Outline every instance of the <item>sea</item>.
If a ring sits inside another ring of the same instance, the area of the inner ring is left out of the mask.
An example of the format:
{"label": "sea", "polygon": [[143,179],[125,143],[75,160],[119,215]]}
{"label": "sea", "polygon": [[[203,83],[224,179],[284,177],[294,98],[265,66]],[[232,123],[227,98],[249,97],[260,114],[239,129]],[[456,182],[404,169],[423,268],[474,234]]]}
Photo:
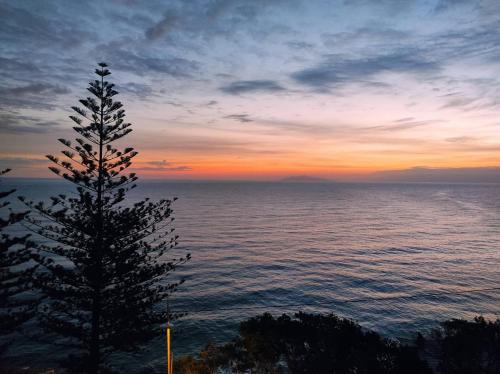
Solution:
{"label": "sea", "polygon": [[[395,339],[408,340],[418,331],[425,332],[448,318],[472,318],[480,314],[491,319],[500,317],[500,184],[370,183],[215,182],[142,180],[129,194],[125,204],[130,204],[145,197],[156,199],[178,197],[174,205],[175,227],[180,242],[173,257],[189,252],[193,258],[176,270],[171,279],[185,279],[185,283],[170,297],[170,311],[187,314],[172,323],[172,344],[174,357],[198,353],[208,342],[225,343],[236,336],[239,322],[265,312],[278,316],[285,313],[291,315],[300,311],[315,313],[331,313],[354,320],[364,327]],[[160,337],[138,354],[118,354],[114,359],[117,365],[123,365],[128,373],[162,372],[165,360],[164,337]],[[36,200],[45,200],[52,195],[74,191],[70,182],[55,180],[6,179],[2,183],[2,188],[17,187],[17,194]],[[61,348],[19,338],[11,347],[12,360],[40,367],[51,367]]]}

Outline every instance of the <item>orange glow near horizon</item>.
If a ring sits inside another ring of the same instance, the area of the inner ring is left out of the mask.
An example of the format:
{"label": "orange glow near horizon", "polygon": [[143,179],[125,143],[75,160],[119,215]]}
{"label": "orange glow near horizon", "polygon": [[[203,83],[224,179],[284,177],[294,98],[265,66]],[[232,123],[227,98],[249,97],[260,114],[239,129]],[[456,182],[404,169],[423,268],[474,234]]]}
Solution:
{"label": "orange glow near horizon", "polygon": [[[275,180],[298,175],[342,180],[359,179],[378,172],[411,169],[416,167],[437,168],[474,168],[495,167],[500,165],[499,142],[500,132],[496,122],[497,113],[492,109],[483,109],[473,113],[452,109],[441,109],[439,100],[422,96],[421,100],[410,107],[405,96],[377,95],[373,93],[348,92],[325,105],[326,96],[294,97],[265,94],[261,99],[258,114],[253,114],[258,101],[242,97],[227,97],[224,106],[238,106],[243,114],[210,119],[214,116],[213,109],[202,108],[190,117],[190,122],[180,121],[185,110],[163,104],[151,107],[146,118],[138,102],[131,102],[127,117],[133,124],[134,131],[116,145],[123,147],[131,145],[140,153],[133,161],[132,171],[145,178],[186,179],[228,179]],[[52,177],[47,168],[49,162],[42,159],[44,154],[56,154],[61,148],[55,130],[28,138],[23,134],[5,134],[3,148],[4,164],[14,170],[10,176]],[[65,120],[62,135],[69,140],[75,137],[69,120]],[[19,153],[21,143],[31,150],[25,153]],[[405,80],[401,78],[400,85],[404,87]]]}
{"label": "orange glow near horizon", "polygon": [[[500,163],[500,156],[492,150],[496,144],[466,145],[447,141],[443,139],[424,139],[409,141],[403,138],[397,140],[375,139],[371,141],[363,141],[363,134],[357,135],[355,131],[347,137],[321,140],[313,139],[304,140],[290,139],[288,144],[274,144],[267,139],[252,142],[250,147],[241,149],[237,147],[213,151],[210,147],[218,147],[212,138],[197,139],[196,144],[206,142],[209,149],[205,152],[182,148],[182,141],[192,142],[189,137],[181,137],[181,141],[170,149],[170,143],[165,143],[165,150],[156,149],[148,151],[146,141],[139,135],[139,155],[134,159],[130,171],[136,172],[141,178],[170,179],[228,179],[273,180],[299,175],[335,179],[358,179],[377,172],[409,169],[420,166],[432,168],[458,168],[497,167]],[[50,162],[35,154],[16,153],[8,155],[14,160],[19,159],[28,160],[25,165],[14,169],[12,176],[49,177],[54,176],[46,169]],[[60,149],[59,144],[49,137],[45,143],[47,149],[45,153],[58,154],[52,150]],[[156,141],[162,138],[152,136]],[[132,135],[131,142],[135,141]]]}
{"label": "orange glow near horizon", "polygon": [[[78,48],[73,39],[68,42],[57,32],[49,44],[48,34],[39,35],[21,24],[31,18],[21,19],[3,31],[13,33],[6,41],[4,86],[1,90],[0,127],[1,139],[0,168],[12,168],[11,177],[54,177],[47,169],[49,162],[42,157],[47,154],[59,155],[61,148],[57,138],[75,139],[71,108],[88,95],[87,83],[94,78],[93,70],[97,59],[107,62],[112,75],[106,77],[119,94],[112,98],[121,102],[134,132],[119,141],[121,147],[132,146],[140,152],[131,169],[143,178],[276,180],[291,176],[304,176],[343,180],[360,179],[381,172],[432,169],[500,167],[500,82],[497,78],[498,52],[494,44],[498,11],[494,5],[462,2],[455,7],[432,1],[413,6],[397,6],[391,2],[365,2],[353,4],[344,1],[334,6],[305,2],[296,7],[256,3],[243,7],[238,4],[215,5],[214,18],[207,22],[206,10],[178,3],[179,22],[160,18],[164,11],[148,8],[141,22],[130,22],[123,14],[136,15],[126,4],[109,7],[124,33],[98,25],[106,32],[74,34],[83,39]],[[49,18],[60,11],[82,17],[79,13],[62,8],[45,14],[48,29],[57,24]],[[34,10],[29,5],[15,4],[27,14]],[[99,21],[93,18],[77,24],[86,25]]]}

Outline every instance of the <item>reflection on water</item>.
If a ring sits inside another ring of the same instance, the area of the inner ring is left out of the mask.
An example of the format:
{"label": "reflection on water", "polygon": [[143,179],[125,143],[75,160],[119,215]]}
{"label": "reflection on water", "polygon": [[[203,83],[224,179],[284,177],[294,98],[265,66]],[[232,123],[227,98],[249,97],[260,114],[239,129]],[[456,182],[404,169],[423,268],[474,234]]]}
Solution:
{"label": "reflection on water", "polygon": [[[266,310],[274,313],[295,312],[298,308],[271,307],[282,304],[304,304],[303,311],[332,312],[358,320],[362,325],[392,336],[400,336],[409,331],[428,328],[436,321],[451,317],[470,317],[481,313],[493,318],[500,308],[500,291],[466,294],[449,294],[419,298],[346,304],[338,301],[351,298],[380,297],[479,288],[496,287],[500,278],[500,185],[382,184],[218,183],[174,183],[143,181],[131,195],[131,199],[148,196],[154,199],[177,196],[179,200],[175,204],[176,225],[181,245],[192,253],[193,259],[178,272],[188,279],[171,302],[173,310],[225,309],[191,314],[175,323],[173,334],[174,355],[195,351],[210,341],[224,341],[233,337],[238,321]],[[17,181],[20,193],[41,199],[69,184],[60,182],[33,182]],[[151,364],[163,362],[163,342],[158,339],[136,363],[143,366],[145,356]],[[261,309],[230,309],[257,306],[266,306]]]}

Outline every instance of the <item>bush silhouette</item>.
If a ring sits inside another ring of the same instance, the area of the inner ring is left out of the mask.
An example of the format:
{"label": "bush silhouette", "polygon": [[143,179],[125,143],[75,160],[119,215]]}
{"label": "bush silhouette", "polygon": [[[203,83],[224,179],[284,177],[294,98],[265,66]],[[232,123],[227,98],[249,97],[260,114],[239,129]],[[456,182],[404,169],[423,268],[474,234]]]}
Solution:
{"label": "bush silhouette", "polygon": [[490,374],[495,374],[500,373],[500,319],[493,321],[487,321],[482,317],[477,317],[472,321],[468,321],[460,319],[455,319],[443,322],[439,328],[433,330],[432,337],[438,345],[439,363],[438,368],[441,373],[446,374],[471,374],[475,373]]}
{"label": "bush silhouette", "polygon": [[320,315],[299,313],[292,317],[285,315],[276,318],[269,314],[264,314],[240,323],[239,336],[231,342],[221,347],[210,345],[201,353],[199,358],[188,357],[178,361],[175,366],[182,373],[215,373],[218,367],[238,373],[249,371],[253,373],[338,373],[371,373],[375,374],[382,373],[431,373],[429,367],[419,356],[416,348],[400,344],[394,341],[383,338],[375,332],[366,330],[351,320],[338,317],[334,315]]}

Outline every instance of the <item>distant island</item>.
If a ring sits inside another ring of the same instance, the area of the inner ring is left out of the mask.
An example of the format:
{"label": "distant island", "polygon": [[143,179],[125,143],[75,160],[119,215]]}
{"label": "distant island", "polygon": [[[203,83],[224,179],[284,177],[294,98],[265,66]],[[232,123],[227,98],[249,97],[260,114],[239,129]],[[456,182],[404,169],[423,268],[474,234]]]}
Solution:
{"label": "distant island", "polygon": [[323,178],[310,176],[304,175],[301,175],[297,176],[292,176],[286,177],[280,180],[282,182],[312,183],[313,182],[331,182],[331,180]]}

